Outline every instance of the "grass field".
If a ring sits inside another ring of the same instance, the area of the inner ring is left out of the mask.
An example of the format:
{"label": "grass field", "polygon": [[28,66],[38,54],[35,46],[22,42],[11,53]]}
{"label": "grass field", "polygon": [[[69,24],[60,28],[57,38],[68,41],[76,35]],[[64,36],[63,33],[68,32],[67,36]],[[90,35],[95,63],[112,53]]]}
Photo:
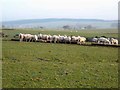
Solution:
{"label": "grass field", "polygon": [[116,29],[110,29],[96,30],[78,30],[77,32],[74,30],[69,31],[71,30],[30,30],[28,29],[29,30],[25,29],[20,30],[22,29],[19,29],[15,30],[3,30],[4,33],[9,35],[10,39],[11,37],[12,39],[15,34],[24,33],[39,34],[37,33],[48,34],[54,35],[52,34],[60,35],[58,34],[63,35],[76,35],[77,36],[78,35],[88,37],[102,36],[111,37],[118,37],[118,30]]}
{"label": "grass field", "polygon": [[[117,37],[117,30],[106,30],[100,31],[92,30],[88,32],[87,30],[85,31],[72,32],[66,31],[51,31],[53,30],[48,31],[28,30],[4,30],[2,31],[10,36],[6,38],[3,38],[2,47],[3,51],[2,52],[2,62],[3,68],[2,66],[3,72],[2,76],[3,84],[3,88],[118,88],[118,48],[108,47],[104,47],[100,46],[98,47],[94,47],[67,44],[42,43],[38,42],[22,42],[22,43],[15,41],[8,41],[16,34],[21,32],[24,33],[29,33],[38,34],[38,32],[49,34],[54,34],[79,35],[88,37],[101,36],[101,35],[113,37]],[[4,39],[8,39],[5,42]]]}

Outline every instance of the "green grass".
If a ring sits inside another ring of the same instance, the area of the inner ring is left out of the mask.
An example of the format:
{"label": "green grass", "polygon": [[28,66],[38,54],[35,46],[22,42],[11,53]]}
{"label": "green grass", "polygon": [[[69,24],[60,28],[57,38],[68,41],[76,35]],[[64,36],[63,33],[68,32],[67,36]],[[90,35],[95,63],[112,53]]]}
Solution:
{"label": "green grass", "polygon": [[18,30],[3,30],[4,33],[8,35],[9,35],[10,39],[11,37],[12,39],[15,34],[24,33],[39,34],[37,33],[48,34],[54,35],[52,34],[60,35],[58,34],[63,35],[73,35],[77,36],[78,35],[88,37],[102,36],[113,37],[118,37],[118,30],[116,29],[112,29],[98,30],[78,30],[78,32],[77,32],[74,30],[69,31],[71,30],[30,30],[32,29],[28,30],[24,29],[22,30],[16,29]]}
{"label": "green grass", "polygon": [[[3,88],[118,88],[118,48],[106,47],[98,46],[100,47],[74,45],[68,44],[61,44],[33,42],[20,42],[22,43],[15,41],[3,41],[3,43],[2,50],[3,48],[2,57],[2,62],[3,68],[2,66],[3,74]],[[10,39],[15,33],[24,32],[29,33],[27,32],[36,33],[39,31],[20,30],[18,30],[13,31],[2,31],[10,35],[7,39]],[[46,33],[57,34],[60,32],[61,34],[65,34],[69,35],[70,32],[66,31],[46,31]],[[78,33],[91,36],[96,35],[96,32],[91,31],[90,35],[86,32],[80,32]],[[107,36],[114,36],[112,32]],[[77,35],[74,31],[72,34]],[[108,31],[104,34],[107,35]],[[103,35],[101,32],[99,35]],[[115,36],[117,36],[116,33]]]}

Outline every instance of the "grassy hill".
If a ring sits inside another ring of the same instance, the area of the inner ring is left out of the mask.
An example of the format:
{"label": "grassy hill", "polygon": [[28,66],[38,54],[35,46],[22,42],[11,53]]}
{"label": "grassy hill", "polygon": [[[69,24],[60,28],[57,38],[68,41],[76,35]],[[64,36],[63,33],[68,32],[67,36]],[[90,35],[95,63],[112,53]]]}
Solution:
{"label": "grassy hill", "polygon": [[64,19],[53,18],[50,18],[46,19],[34,19],[22,20],[10,21],[2,22],[2,24],[8,27],[24,28],[37,28],[41,27],[41,26],[45,28],[49,28],[56,29],[61,28],[65,25],[68,25],[72,27],[73,28],[80,29],[80,27],[87,27],[85,26],[90,25],[95,28],[116,28],[117,26],[117,20],[110,20],[94,19],[70,19],[62,18]]}

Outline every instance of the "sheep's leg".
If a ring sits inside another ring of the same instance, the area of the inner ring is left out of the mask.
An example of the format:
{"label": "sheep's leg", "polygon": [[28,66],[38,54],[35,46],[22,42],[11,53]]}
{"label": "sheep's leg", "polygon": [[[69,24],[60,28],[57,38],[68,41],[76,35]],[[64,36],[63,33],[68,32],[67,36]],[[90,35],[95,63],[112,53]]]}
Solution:
{"label": "sheep's leg", "polygon": [[29,40],[30,43],[31,39],[31,37]]}
{"label": "sheep's leg", "polygon": [[20,38],[20,43],[22,41]]}

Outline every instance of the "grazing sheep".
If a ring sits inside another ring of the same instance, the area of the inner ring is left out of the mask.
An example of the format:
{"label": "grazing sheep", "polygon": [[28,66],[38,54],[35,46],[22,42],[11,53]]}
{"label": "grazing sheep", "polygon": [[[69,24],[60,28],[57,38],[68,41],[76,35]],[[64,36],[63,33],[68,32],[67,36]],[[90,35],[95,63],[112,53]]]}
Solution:
{"label": "grazing sheep", "polygon": [[55,35],[53,35],[53,42],[55,43],[59,42],[59,36]]}
{"label": "grazing sheep", "polygon": [[39,37],[37,38],[41,40],[42,38],[42,34],[36,35]]}
{"label": "grazing sheep", "polygon": [[81,45],[79,44],[85,44],[86,38],[84,37],[79,37],[78,42],[77,40],[77,44]]}
{"label": "grazing sheep", "polygon": [[31,42],[35,41],[35,42],[38,40],[38,36],[36,35],[30,35],[30,41],[33,41]]}
{"label": "grazing sheep", "polygon": [[58,42],[63,43],[64,41],[64,36],[58,35],[59,39],[58,37]]}
{"label": "grazing sheep", "polygon": [[118,39],[111,38],[110,40],[112,45],[118,45]]}
{"label": "grazing sheep", "polygon": [[71,42],[73,43],[77,43],[78,40],[80,36],[76,37],[77,36],[71,36]]}
{"label": "grazing sheep", "polygon": [[47,42],[48,40],[51,44],[53,40],[53,36],[49,35],[48,36]]}
{"label": "grazing sheep", "polygon": [[19,36],[19,38],[20,42],[24,41],[28,42],[27,41],[31,42],[29,41],[37,41],[38,39],[37,35],[25,34],[20,33]]}
{"label": "grazing sheep", "polygon": [[111,44],[110,40],[106,38],[102,37],[98,38],[98,39],[97,43],[100,44]]}
{"label": "grazing sheep", "polygon": [[28,42],[29,41],[30,43],[32,36],[31,34],[25,34],[23,35],[24,37],[24,41]]}
{"label": "grazing sheep", "polygon": [[64,38],[64,42],[67,43],[71,43],[71,37],[69,36],[65,37]]}
{"label": "grazing sheep", "polygon": [[98,38],[94,38],[93,37],[92,42],[97,42],[98,40]]}
{"label": "grazing sheep", "polygon": [[19,39],[21,43],[22,42],[24,38],[24,34],[20,33],[19,35]]}

